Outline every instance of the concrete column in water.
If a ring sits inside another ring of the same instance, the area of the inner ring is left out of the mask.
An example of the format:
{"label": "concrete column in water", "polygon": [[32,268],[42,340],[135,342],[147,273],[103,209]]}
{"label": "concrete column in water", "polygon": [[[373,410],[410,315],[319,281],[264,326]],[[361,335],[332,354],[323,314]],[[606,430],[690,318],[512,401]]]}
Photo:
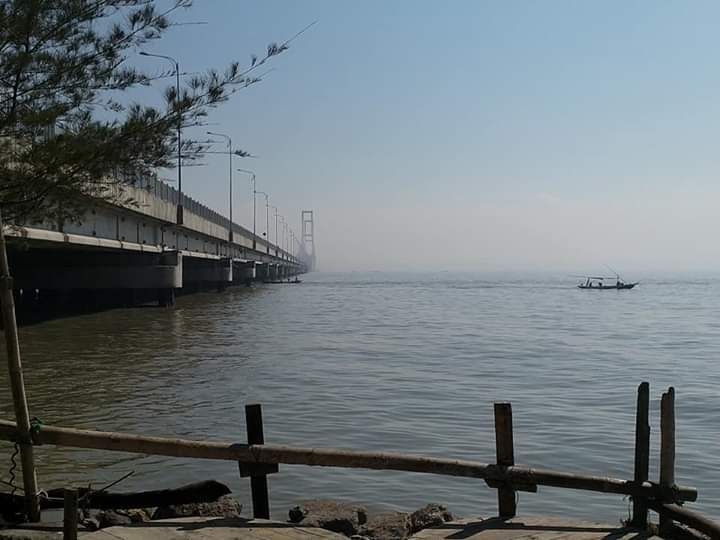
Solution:
{"label": "concrete column in water", "polygon": [[158,288],[158,304],[163,307],[170,307],[175,305],[175,290],[182,287],[183,283],[182,274],[182,254],[178,251],[163,252],[160,256],[160,266],[165,267],[170,271],[165,275],[169,278],[162,288],[162,286]]}
{"label": "concrete column in water", "polygon": [[248,261],[244,262],[239,262],[235,264],[236,279],[238,283],[243,283],[246,285],[250,285],[252,281],[256,279],[256,263],[253,261]]}

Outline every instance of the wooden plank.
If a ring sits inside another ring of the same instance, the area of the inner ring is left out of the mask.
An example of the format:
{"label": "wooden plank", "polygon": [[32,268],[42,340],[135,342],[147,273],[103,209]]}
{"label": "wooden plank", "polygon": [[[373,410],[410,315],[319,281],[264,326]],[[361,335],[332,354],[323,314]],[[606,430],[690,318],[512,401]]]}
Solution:
{"label": "wooden plank", "polygon": [[[197,503],[214,502],[222,496],[232,492],[225,484],[212,480],[184,485],[178,488],[137,492],[114,493],[105,491],[96,491],[86,488],[78,488],[78,495],[85,508],[104,509],[127,509]],[[47,491],[48,498],[41,498],[41,509],[55,509],[64,507],[63,501],[65,489],[51,489]],[[17,508],[22,507],[22,501],[19,496],[6,493],[0,493],[0,507]]]}
{"label": "wooden plank", "polygon": [[649,536],[638,532],[637,530],[620,527],[616,525],[546,516],[520,516],[504,520],[498,518],[480,519],[467,519],[449,522],[440,527],[425,529],[411,536],[410,540],[610,540],[649,540]]}
{"label": "wooden plank", "polygon": [[[166,456],[264,463],[278,463],[298,465],[401,471],[505,481],[527,485],[541,485],[599,492],[658,498],[661,492],[659,486],[648,482],[638,485],[632,480],[577,474],[515,466],[503,469],[494,464],[487,464],[474,461],[443,458],[430,458],[415,455],[314,448],[293,447],[281,445],[252,445],[143,436],[112,432],[104,432],[56,427],[44,425],[35,438],[41,444]],[[0,440],[16,441],[18,433],[14,422],[0,420]],[[696,488],[676,486],[674,491],[678,500],[693,501],[697,499]]]}
{"label": "wooden plank", "polygon": [[[514,465],[514,448],[512,418],[512,409],[510,403],[494,403],[494,410],[495,429],[496,443],[496,461],[498,466],[503,467],[510,467]],[[502,485],[498,489],[498,506],[499,516],[503,518],[513,518],[516,514],[516,493],[507,483]]]}
{"label": "wooden plank", "polygon": [[[675,483],[675,429],[674,390],[671,386],[667,392],[663,394],[661,401],[661,437],[660,460],[660,476],[659,481],[660,487],[665,493],[669,493],[672,489]],[[660,513],[660,531],[661,535],[667,532],[668,527],[672,524],[672,519],[667,512]]]}
{"label": "wooden plank", "polygon": [[[634,481],[640,485],[648,480],[649,470],[650,440],[649,409],[649,383],[643,381],[638,388],[637,398],[635,444],[634,475]],[[633,497],[633,511],[631,524],[635,527],[641,530],[645,530],[648,524],[647,519],[648,514],[647,501],[642,497]]]}

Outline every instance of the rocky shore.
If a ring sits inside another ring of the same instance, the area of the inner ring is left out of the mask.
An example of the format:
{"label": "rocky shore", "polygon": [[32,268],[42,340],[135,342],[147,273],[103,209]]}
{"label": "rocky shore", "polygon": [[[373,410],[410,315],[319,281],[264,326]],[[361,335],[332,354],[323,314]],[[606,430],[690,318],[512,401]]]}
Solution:
{"label": "rocky shore", "polygon": [[[441,525],[452,520],[453,516],[445,506],[437,504],[429,504],[412,512],[389,512],[369,513],[363,505],[327,500],[314,500],[302,502],[288,511],[288,522],[301,527],[315,527],[339,533],[353,540],[404,540],[421,530]],[[124,526],[157,520],[187,517],[207,517],[242,518],[242,504],[229,494],[211,503],[197,503],[160,507],[153,509],[109,510],[94,512],[82,512],[81,525],[88,531],[92,531],[115,526]]]}
{"label": "rocky shore", "polygon": [[446,507],[438,504],[429,504],[413,512],[385,512],[369,515],[366,508],[360,505],[324,500],[316,500],[306,502],[289,510],[289,521],[302,526],[317,527],[343,534],[355,540],[403,540],[421,530],[440,525],[453,520],[453,516]]}

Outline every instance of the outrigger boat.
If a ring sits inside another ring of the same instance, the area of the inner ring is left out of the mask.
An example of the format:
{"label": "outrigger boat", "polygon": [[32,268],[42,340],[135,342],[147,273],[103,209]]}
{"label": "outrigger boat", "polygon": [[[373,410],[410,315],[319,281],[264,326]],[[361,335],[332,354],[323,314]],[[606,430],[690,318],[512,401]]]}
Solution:
{"label": "outrigger boat", "polygon": [[[627,283],[618,276],[613,277],[597,276],[587,276],[584,282],[579,284],[578,288],[582,289],[605,290],[612,290],[631,289],[636,286],[639,282],[633,282]],[[605,284],[605,280],[615,280],[615,284]]]}

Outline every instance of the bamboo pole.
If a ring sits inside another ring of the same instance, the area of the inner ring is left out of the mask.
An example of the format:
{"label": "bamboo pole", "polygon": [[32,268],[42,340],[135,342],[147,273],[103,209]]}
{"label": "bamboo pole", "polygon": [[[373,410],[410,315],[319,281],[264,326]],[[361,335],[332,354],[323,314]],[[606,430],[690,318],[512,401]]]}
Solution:
{"label": "bamboo pole", "polygon": [[[675,412],[674,408],[675,400],[674,388],[670,387],[666,393],[662,395],[661,404],[661,437],[660,460],[660,487],[666,493],[670,491],[675,484]],[[660,512],[660,533],[663,534],[672,523],[672,518],[667,512]]]}
{"label": "bamboo pole", "polygon": [[[634,471],[634,480],[639,486],[648,480],[649,470],[650,438],[649,411],[649,383],[644,382],[639,385],[637,396],[636,427]],[[646,530],[648,525],[647,521],[648,513],[647,502],[644,498],[638,497],[633,497],[633,517],[631,523],[634,527],[642,530]]]}
{"label": "bamboo pole", "polygon": [[698,513],[676,504],[663,503],[658,501],[649,501],[648,506],[661,515],[665,515],[670,521],[674,520],[690,527],[709,536],[712,540],[720,540],[720,524],[714,522]]}
{"label": "bamboo pole", "polygon": [[9,376],[17,425],[23,477],[23,484],[26,500],[26,510],[28,519],[31,523],[40,521],[40,508],[36,472],[34,462],[34,454],[30,431],[30,420],[24,383],[13,293],[13,288],[8,259],[2,215],[0,210],[0,302],[2,310],[2,318],[6,344]]}
{"label": "bamboo pole", "polygon": [[[253,508],[253,517],[257,519],[270,519],[270,513],[268,487],[266,474],[258,473],[250,475],[251,489],[251,493]],[[262,415],[262,409],[260,404],[249,404],[245,406],[247,438],[249,445],[264,445],[264,437]]]}
{"label": "bamboo pole", "polygon": [[[514,448],[512,418],[512,409],[510,403],[494,403],[494,410],[495,429],[496,443],[496,462],[499,467],[510,467],[514,465]],[[504,518],[511,518],[515,516],[517,511],[516,504],[516,494],[511,485],[501,485],[498,489],[498,505],[499,517]]]}
{"label": "bamboo pole", "polygon": [[[514,466],[505,468],[473,461],[442,458],[430,458],[413,455],[283,446],[270,444],[260,445],[235,444],[227,442],[210,442],[134,435],[112,432],[104,432],[56,427],[45,425],[35,437],[38,443],[89,449],[95,449],[177,457],[224,460],[263,464],[295,464],[300,465],[383,470],[393,470],[475,478],[524,485],[541,485],[616,494],[658,498],[661,492],[659,486],[646,482],[638,486],[631,480],[576,474]],[[17,440],[18,432],[13,422],[0,420],[0,440]],[[675,486],[676,500],[691,501],[697,500],[697,491],[693,488]]]}

